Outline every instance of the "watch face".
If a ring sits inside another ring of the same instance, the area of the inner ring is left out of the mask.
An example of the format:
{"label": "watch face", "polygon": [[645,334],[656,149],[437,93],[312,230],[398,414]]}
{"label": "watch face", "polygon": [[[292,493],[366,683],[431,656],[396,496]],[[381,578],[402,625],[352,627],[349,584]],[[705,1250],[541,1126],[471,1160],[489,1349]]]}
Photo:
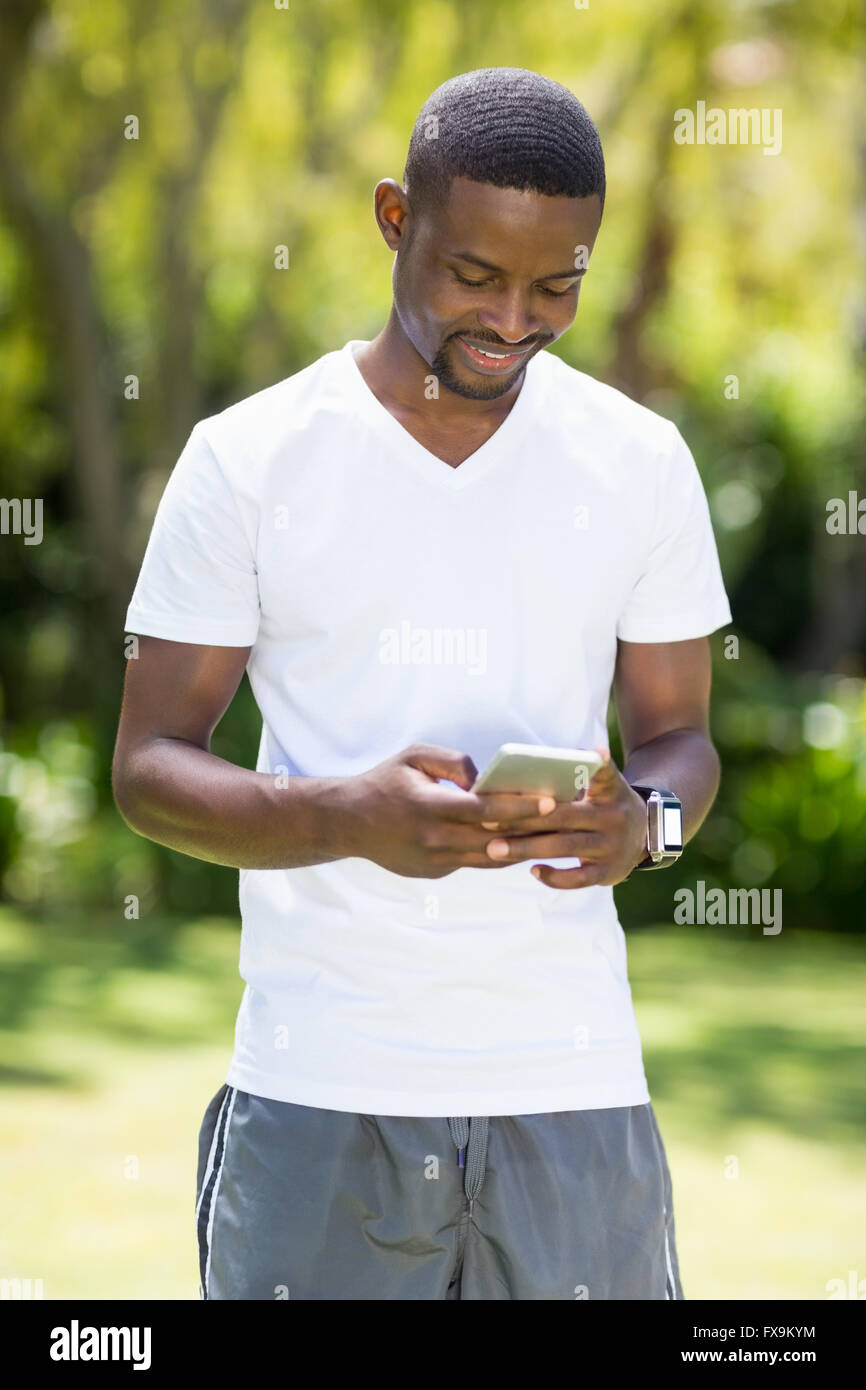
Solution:
{"label": "watch face", "polygon": [[683,849],[682,832],[682,815],[680,807],[668,806],[663,806],[663,838],[665,850],[679,850]]}

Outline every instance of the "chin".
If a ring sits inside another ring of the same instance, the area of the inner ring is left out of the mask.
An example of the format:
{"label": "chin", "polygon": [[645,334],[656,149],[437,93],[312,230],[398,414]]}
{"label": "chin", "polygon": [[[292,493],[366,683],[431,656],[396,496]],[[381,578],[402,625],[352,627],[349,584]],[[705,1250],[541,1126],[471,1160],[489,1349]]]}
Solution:
{"label": "chin", "polygon": [[512,387],[524,368],[522,367],[507,378],[502,380],[498,379],[480,378],[473,382],[460,380],[455,375],[447,378],[440,376],[440,384],[458,395],[468,399],[485,400],[493,400],[505,395]]}
{"label": "chin", "polygon": [[450,344],[446,343],[435,355],[431,364],[431,370],[441,386],[464,398],[487,401],[496,399],[506,394],[525,369],[526,363],[519,364],[507,377],[488,377],[463,367],[454,369],[448,349]]}

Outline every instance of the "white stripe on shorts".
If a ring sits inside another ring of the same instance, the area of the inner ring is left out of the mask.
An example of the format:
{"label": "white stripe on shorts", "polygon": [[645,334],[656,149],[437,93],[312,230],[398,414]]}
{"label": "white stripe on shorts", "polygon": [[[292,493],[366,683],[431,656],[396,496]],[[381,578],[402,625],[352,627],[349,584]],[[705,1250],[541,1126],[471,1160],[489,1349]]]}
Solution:
{"label": "white stripe on shorts", "polygon": [[[212,1234],[217,1201],[222,1175],[224,1170],[229,1137],[232,1114],[237,1094],[236,1088],[230,1088],[226,1098],[230,1101],[225,1127],[222,1153],[211,1200],[206,1237],[207,1254],[206,1259],[204,1291],[206,1297],[210,1273],[212,1249]],[[217,1136],[220,1130],[218,1121],[216,1132]]]}
{"label": "white stripe on shorts", "polygon": [[676,1285],[673,1272],[669,1244],[667,1222],[667,1212],[665,1205],[664,1209],[665,1231],[665,1239],[664,1239],[667,1276],[666,1298],[676,1300]]}
{"label": "white stripe on shorts", "polygon": [[197,1224],[203,1200],[212,1172],[221,1127],[221,1123],[224,1110],[229,1101],[230,1091],[227,1091],[222,1103],[215,1126],[209,1153],[195,1212],[196,1224]]}

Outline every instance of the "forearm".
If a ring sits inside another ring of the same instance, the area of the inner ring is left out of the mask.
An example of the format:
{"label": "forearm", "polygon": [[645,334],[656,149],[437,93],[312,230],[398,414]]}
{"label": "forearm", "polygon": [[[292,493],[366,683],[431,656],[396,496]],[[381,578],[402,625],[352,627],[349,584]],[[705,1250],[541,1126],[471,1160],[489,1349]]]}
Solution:
{"label": "forearm", "polygon": [[665,734],[633,749],[622,772],[628,783],[655,786],[671,791],[683,804],[683,825],[684,843],[692,838],[702,824],[716,797],[720,779],[720,761],[711,740],[699,730],[683,729]]}
{"label": "forearm", "polygon": [[277,777],[233,765],[197,745],[178,739],[159,737],[114,762],[114,795],[119,810],[133,831],[197,859],[241,869],[272,869],[302,867],[333,861],[352,853],[344,791],[346,778]]}

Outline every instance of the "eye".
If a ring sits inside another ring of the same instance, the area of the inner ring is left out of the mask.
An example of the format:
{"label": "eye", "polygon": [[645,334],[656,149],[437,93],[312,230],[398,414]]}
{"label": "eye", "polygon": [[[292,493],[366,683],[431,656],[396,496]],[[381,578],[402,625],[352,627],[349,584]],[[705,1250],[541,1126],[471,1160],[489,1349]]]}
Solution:
{"label": "eye", "polygon": [[[477,288],[486,286],[490,283],[490,279],[474,280],[469,279],[452,269],[451,273],[456,281],[463,285]],[[556,291],[543,286],[539,287],[542,293],[551,297],[564,297],[572,292],[577,286],[577,282],[563,291]]]}
{"label": "eye", "polygon": [[485,285],[490,282],[487,280],[477,280],[475,281],[468,279],[461,275],[456,270],[451,272],[455,279],[460,283],[464,285],[476,287]]}

